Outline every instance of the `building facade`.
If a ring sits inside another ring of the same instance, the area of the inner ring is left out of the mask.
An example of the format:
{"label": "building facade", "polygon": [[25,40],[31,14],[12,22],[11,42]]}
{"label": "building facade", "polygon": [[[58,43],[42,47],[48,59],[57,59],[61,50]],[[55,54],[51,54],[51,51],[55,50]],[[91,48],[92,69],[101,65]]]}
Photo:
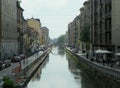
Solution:
{"label": "building facade", "polygon": [[65,45],[68,46],[69,46],[68,41],[68,31],[66,31],[65,36]]}
{"label": "building facade", "polygon": [[[80,25],[79,23],[80,27],[79,25],[79,32],[78,30],[79,34],[79,39],[81,39],[80,35],[81,33],[81,31],[86,30],[91,31],[90,30],[90,4],[89,0],[87,1],[86,1],[83,3],[84,7],[80,8],[80,13],[79,17]],[[80,47],[79,45],[80,50],[86,50],[90,47],[87,46],[89,46],[88,42],[84,42],[80,40]],[[85,35],[88,36],[90,35]],[[88,40],[90,40],[89,38]],[[86,29],[86,28],[87,28],[88,29]]]}
{"label": "building facade", "polygon": [[91,10],[91,40],[93,48],[94,49],[102,48],[105,49],[112,51],[113,49],[111,38],[111,0],[90,0],[91,4],[91,8],[90,6]]}
{"label": "building facade", "polygon": [[83,12],[80,13],[83,13],[84,17],[83,15],[84,19],[83,17],[84,23],[84,25],[90,26],[90,4],[89,0],[87,1],[85,1],[83,5],[84,5]]}
{"label": "building facade", "polygon": [[16,0],[0,0],[0,55],[1,59],[5,59],[9,57],[11,57],[15,54],[17,54],[18,50],[17,34],[17,9]]}
{"label": "building facade", "polygon": [[75,35],[74,30],[74,23],[72,22],[68,24],[68,40],[69,46],[74,47],[75,47],[74,39]]}
{"label": "building facade", "polygon": [[36,39],[37,41],[39,36],[38,33],[39,32],[37,32],[32,28],[28,26],[27,27],[24,31],[24,36],[23,37],[24,43],[24,47],[25,51],[24,49],[25,54],[30,54],[34,52],[35,52],[37,44],[37,43]]}
{"label": "building facade", "polygon": [[41,37],[42,35],[41,40],[41,44],[44,45],[48,45],[49,41],[49,29],[46,27],[42,27],[41,30]]}
{"label": "building facade", "polygon": [[112,45],[116,46],[115,47],[115,52],[120,52],[120,38],[119,40],[120,36],[120,8],[119,10],[120,6],[120,0],[112,0],[112,20],[111,18],[112,22]]}
{"label": "building facade", "polygon": [[86,25],[88,27],[90,34],[89,38],[90,42],[90,46],[89,46],[92,51],[94,51],[98,49],[105,49],[114,52],[120,52],[120,39],[119,41],[120,33],[120,5],[119,7],[120,1],[116,0],[88,0],[83,3],[84,7],[80,8],[80,14],[74,20],[74,21],[68,24],[68,44],[75,47],[76,45],[75,38],[77,34],[75,34],[75,29],[78,29],[78,39],[77,39],[80,45],[79,49],[80,48],[82,50],[86,47],[85,43],[79,40],[81,35],[81,30],[85,29]]}
{"label": "building facade", "polygon": [[21,54],[23,53],[23,34],[24,36],[23,27],[23,22],[24,20],[23,15],[23,11],[24,11],[22,7],[21,9],[20,2],[21,1],[17,1],[17,26],[18,38],[17,36],[18,44],[18,53]]}
{"label": "building facade", "polygon": [[120,2],[117,0],[90,0],[91,16],[91,25],[90,25],[91,30],[90,34],[91,32],[91,41],[93,48],[93,50],[96,49],[100,48],[109,50],[114,52],[114,51],[116,52],[119,48],[120,42],[118,37],[120,37],[119,35],[120,31],[119,32],[120,23],[119,25],[120,21],[119,18],[120,12],[118,3],[119,4]]}
{"label": "building facade", "polygon": [[36,40],[36,44],[34,46],[35,48],[39,47],[40,44],[41,46],[41,23],[39,19],[30,18],[32,19],[27,19],[27,23],[29,27],[33,28],[38,34],[38,38]]}
{"label": "building facade", "polygon": [[73,25],[74,35],[74,44],[75,48],[78,48],[80,43],[79,41],[79,37],[80,25],[80,20],[79,16],[76,16],[74,20],[73,19],[74,27]]}

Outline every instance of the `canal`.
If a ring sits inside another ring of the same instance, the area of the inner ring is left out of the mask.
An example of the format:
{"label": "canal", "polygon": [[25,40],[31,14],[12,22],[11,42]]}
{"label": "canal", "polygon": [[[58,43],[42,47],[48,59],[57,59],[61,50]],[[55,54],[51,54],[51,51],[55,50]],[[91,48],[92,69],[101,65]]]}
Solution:
{"label": "canal", "polygon": [[34,75],[31,80],[28,84],[26,88],[97,88],[94,83],[92,79],[90,79],[88,75],[83,71],[82,71],[78,65],[63,49],[58,47],[54,47],[49,55],[46,59],[44,63],[40,66],[38,70]]}

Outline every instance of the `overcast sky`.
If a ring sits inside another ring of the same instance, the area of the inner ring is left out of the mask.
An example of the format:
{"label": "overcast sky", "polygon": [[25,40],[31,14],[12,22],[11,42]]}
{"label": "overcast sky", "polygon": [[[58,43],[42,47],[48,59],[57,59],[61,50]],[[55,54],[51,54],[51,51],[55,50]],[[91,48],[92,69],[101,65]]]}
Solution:
{"label": "overcast sky", "polygon": [[21,6],[23,7],[24,11],[24,15],[25,19],[27,19],[32,17],[37,18],[39,18],[42,24],[42,26],[46,26],[49,30],[49,34],[51,38],[56,38],[62,34],[65,34],[66,30],[67,32],[67,27],[69,22],[73,21],[74,18],[80,13],[79,10],[83,5],[83,2],[87,0],[20,0],[22,1]]}

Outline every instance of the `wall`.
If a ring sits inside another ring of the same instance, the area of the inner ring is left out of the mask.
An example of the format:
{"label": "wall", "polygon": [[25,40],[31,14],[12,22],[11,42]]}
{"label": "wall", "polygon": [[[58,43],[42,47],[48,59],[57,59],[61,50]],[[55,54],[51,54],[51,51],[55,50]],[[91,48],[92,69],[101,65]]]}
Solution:
{"label": "wall", "polygon": [[80,56],[79,56],[75,54],[68,50],[66,50],[73,59],[79,64],[80,68],[86,72],[89,76],[91,80],[95,80],[93,81],[95,82],[97,87],[100,88],[119,88],[120,84],[120,80],[119,82],[120,78],[120,74],[119,71],[108,69],[110,68],[106,68],[97,64],[95,64],[95,63],[90,61],[90,60],[84,58],[86,57]]}

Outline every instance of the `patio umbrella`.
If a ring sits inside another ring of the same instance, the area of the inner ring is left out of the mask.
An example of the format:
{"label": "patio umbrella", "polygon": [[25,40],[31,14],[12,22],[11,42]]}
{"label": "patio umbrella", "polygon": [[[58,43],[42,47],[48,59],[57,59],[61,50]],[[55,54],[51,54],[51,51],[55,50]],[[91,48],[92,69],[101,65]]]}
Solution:
{"label": "patio umbrella", "polygon": [[115,55],[118,56],[120,56],[120,53],[116,53]]}
{"label": "patio umbrella", "polygon": [[107,53],[112,53],[110,51],[106,50],[99,49],[94,52],[96,53],[104,54]]}

